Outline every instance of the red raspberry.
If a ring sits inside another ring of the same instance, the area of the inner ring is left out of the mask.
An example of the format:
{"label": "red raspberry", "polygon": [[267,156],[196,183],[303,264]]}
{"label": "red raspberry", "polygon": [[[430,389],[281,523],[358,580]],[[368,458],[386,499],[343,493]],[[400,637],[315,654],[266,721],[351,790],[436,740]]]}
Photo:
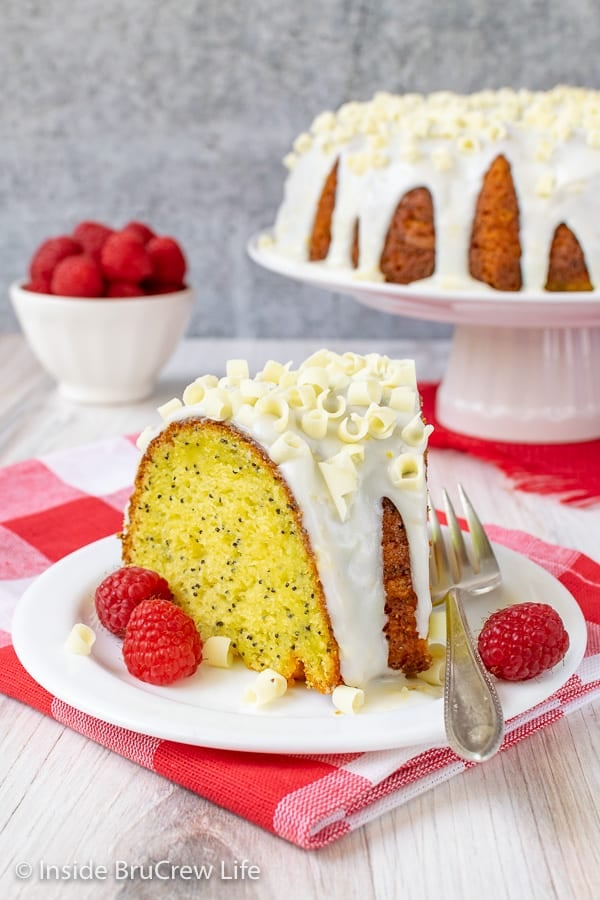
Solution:
{"label": "red raspberry", "polygon": [[82,246],[70,236],[60,236],[48,239],[41,244],[35,252],[31,261],[29,271],[33,283],[39,278],[50,279],[58,263],[64,259],[82,252]]}
{"label": "red raspberry", "polygon": [[125,232],[130,233],[137,237],[145,246],[151,239],[155,237],[155,233],[144,223],[137,221],[130,221],[122,230]]}
{"label": "red raspberry", "polygon": [[110,298],[127,298],[144,296],[145,292],[143,288],[140,286],[131,282],[121,281],[114,281],[109,284],[105,295]]}
{"label": "red raspberry", "polygon": [[557,612],[547,604],[526,602],[495,611],[485,622],[478,640],[479,653],[486,668],[498,678],[509,681],[521,681],[531,679],[557,664],[565,655],[569,646],[569,637]]}
{"label": "red raspberry", "polygon": [[202,659],[202,643],[194,622],[184,611],[172,603],[161,599],[152,599],[141,602],[134,610],[129,620],[123,645],[123,656],[128,672],[141,680],[156,685],[170,684],[181,678],[192,675],[197,669]]}
{"label": "red raspberry", "polygon": [[51,285],[51,290],[53,294],[72,297],[93,298],[102,296],[104,289],[102,274],[97,264],[88,256],[81,254],[63,259],[56,267],[52,276]]}
{"label": "red raspberry", "polygon": [[145,247],[133,234],[122,231],[113,233],[105,242],[101,253],[101,263],[105,276],[112,281],[124,281],[138,283],[152,275],[152,263]]}
{"label": "red raspberry", "polygon": [[82,247],[84,252],[93,259],[96,263],[100,264],[101,253],[102,247],[109,236],[113,233],[113,229],[110,228],[101,223],[93,221],[85,221],[78,224],[73,232],[73,237]]}
{"label": "red raspberry", "polygon": [[153,266],[152,280],[160,284],[183,284],[186,269],[186,261],[183,253],[178,243],[172,237],[155,237],[147,243],[147,250]]}
{"label": "red raspberry", "polygon": [[39,276],[24,285],[23,284],[23,289],[31,292],[35,292],[45,294],[51,294],[50,278]]}
{"label": "red raspberry", "polygon": [[181,283],[174,284],[166,283],[162,284],[154,281],[152,279],[144,282],[144,292],[147,296],[158,295],[177,292],[185,289],[185,285]]}
{"label": "red raspberry", "polygon": [[141,602],[151,597],[164,599],[168,601],[172,601],[172,593],[166,580],[160,575],[152,570],[137,566],[125,566],[108,575],[97,588],[95,594],[95,605],[99,620],[108,630],[119,637],[123,637],[132,611]]}

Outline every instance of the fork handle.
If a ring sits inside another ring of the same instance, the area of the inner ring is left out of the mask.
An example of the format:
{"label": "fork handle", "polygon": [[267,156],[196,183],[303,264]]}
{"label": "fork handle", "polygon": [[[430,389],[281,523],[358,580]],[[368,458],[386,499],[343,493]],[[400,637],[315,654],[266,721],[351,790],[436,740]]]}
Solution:
{"label": "fork handle", "polygon": [[460,757],[470,761],[482,762],[494,755],[500,747],[504,734],[504,718],[499,698],[492,681],[481,661],[466,619],[462,599],[465,592],[455,588],[449,591],[446,600],[447,645],[444,696],[444,714],[446,734],[450,746]]}

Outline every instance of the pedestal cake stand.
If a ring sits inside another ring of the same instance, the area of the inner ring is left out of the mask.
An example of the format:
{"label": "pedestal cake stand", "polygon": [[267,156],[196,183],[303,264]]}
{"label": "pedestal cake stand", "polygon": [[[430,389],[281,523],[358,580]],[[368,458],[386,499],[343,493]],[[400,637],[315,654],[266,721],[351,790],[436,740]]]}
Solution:
{"label": "pedestal cake stand", "polygon": [[470,290],[445,290],[421,283],[405,286],[363,280],[316,263],[297,262],[284,257],[255,235],[248,244],[248,253],[256,263],[281,275],[352,297],[364,305],[391,314],[455,325],[448,366],[438,391],[436,414],[439,422],[453,431],[487,439],[527,443],[567,443],[600,438],[600,293],[498,292],[482,285]]}

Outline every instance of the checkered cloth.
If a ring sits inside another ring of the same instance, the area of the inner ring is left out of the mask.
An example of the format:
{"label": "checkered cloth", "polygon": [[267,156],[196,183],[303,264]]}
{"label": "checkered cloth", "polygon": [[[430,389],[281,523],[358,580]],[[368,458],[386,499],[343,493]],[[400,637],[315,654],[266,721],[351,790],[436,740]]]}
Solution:
{"label": "checkered cloth", "polygon": [[[118,530],[139,456],[133,442],[122,437],[17,463],[0,471],[0,690],[74,729],[97,742],[305,849],[320,848],[469,767],[446,746],[418,746],[388,751],[307,756],[248,753],[203,748],[150,737],[108,724],[70,707],[37,684],[19,664],[11,644],[10,626],[13,609],[22,593],[41,572],[68,553]],[[508,722],[503,750],[600,695],[600,565],[576,551],[549,545],[521,532],[489,528],[491,538],[533,559],[564,584],[578,601],[588,623],[588,646],[583,663],[563,688],[545,702]]]}

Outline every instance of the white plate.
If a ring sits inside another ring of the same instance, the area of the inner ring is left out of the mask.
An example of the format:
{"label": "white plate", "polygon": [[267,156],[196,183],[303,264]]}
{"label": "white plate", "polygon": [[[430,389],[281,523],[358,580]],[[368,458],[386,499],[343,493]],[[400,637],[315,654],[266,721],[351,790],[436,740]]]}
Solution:
{"label": "white plate", "polygon": [[350,296],[368,306],[387,313],[447,323],[525,328],[573,327],[600,326],[600,291],[582,292],[552,292],[540,291],[500,292],[474,280],[454,289],[440,287],[433,278],[407,285],[364,280],[345,269],[337,269],[322,262],[302,262],[284,256],[273,246],[262,246],[260,238],[266,231],[253,236],[248,243],[247,250],[251,258],[262,267],[286,277]]}
{"label": "white plate", "polygon": [[[20,600],[14,616],[12,637],[17,655],[30,675],[52,694],[81,711],[105,721],[148,735],[203,746],[237,750],[282,753],[354,752],[444,742],[443,701],[412,690],[409,701],[400,702],[388,690],[373,693],[357,716],[336,714],[330,697],[317,694],[297,685],[272,705],[257,710],[242,703],[244,689],[257,677],[240,664],[228,670],[210,668],[203,663],[195,675],[170,687],[158,688],[136,680],[126,671],[121,654],[121,642],[97,623],[93,600],[94,589],[104,576],[120,565],[120,545],[115,537],[108,537],[78,550],[52,566],[31,585]],[[569,592],[548,573],[524,557],[496,545],[505,583],[501,591],[472,602],[468,611],[474,631],[492,610],[511,601],[544,601],[558,610],[570,635],[570,647],[563,663],[538,678],[518,684],[497,684],[507,719],[544,700],[561,687],[576,669],[583,656],[586,643],[586,625],[579,607]],[[90,623],[98,635],[90,657],[76,656],[65,651],[64,643],[74,623]]]}

